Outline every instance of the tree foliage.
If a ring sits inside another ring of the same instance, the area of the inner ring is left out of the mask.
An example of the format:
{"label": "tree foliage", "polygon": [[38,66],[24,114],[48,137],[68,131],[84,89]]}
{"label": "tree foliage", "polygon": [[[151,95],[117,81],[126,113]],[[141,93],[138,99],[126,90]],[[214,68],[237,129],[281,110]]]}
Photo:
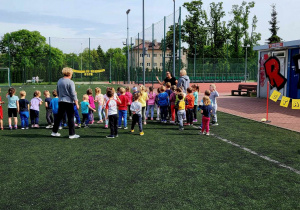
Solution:
{"label": "tree foliage", "polygon": [[270,27],[269,29],[271,33],[271,37],[268,38],[268,40],[269,44],[274,43],[278,43],[282,41],[282,38],[281,38],[277,35],[279,28],[277,24],[278,24],[277,17],[278,14],[276,10],[276,5],[274,4],[271,5],[272,9],[271,16],[271,21],[270,19],[269,24],[271,25],[271,29]]}

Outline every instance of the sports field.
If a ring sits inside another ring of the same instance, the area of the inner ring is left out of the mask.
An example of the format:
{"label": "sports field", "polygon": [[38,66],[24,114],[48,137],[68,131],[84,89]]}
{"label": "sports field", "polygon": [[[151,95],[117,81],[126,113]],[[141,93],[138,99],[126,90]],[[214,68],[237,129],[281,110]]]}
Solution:
{"label": "sports field", "polygon": [[[97,124],[85,129],[77,129],[76,133],[82,137],[75,140],[68,139],[68,129],[61,130],[62,137],[58,138],[50,137],[51,131],[44,128],[24,130],[8,130],[0,131],[0,209],[146,209],[300,209],[300,134],[219,112],[218,119],[220,126],[211,127],[211,136],[198,135],[199,131],[194,127],[190,126],[179,132],[177,126],[149,121],[144,128],[145,136],[139,136],[138,129],[133,135],[127,130],[119,129],[119,138],[111,139],[104,138],[109,134],[109,130],[105,129],[103,124]],[[27,100],[31,99],[34,90],[53,90],[55,86],[40,86],[15,87],[19,91],[24,89],[27,93]],[[80,101],[89,85],[75,85]],[[41,105],[40,120],[40,125],[45,126],[45,109]],[[4,123],[7,128],[7,111],[4,107]],[[1,95],[4,100],[5,92],[3,88]],[[98,85],[104,91],[105,85]],[[96,84],[90,87],[95,88]]]}

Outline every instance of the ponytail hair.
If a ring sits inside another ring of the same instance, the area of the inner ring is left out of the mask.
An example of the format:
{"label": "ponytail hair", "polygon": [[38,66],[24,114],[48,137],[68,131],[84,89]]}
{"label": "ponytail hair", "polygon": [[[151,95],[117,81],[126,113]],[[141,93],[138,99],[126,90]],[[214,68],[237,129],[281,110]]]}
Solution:
{"label": "ponytail hair", "polygon": [[10,89],[9,87],[8,93],[10,96],[11,98],[15,93],[16,92],[15,88],[11,87]]}
{"label": "ponytail hair", "polygon": [[198,92],[200,92],[200,88],[199,85],[195,84],[193,84],[192,87],[194,89]]}

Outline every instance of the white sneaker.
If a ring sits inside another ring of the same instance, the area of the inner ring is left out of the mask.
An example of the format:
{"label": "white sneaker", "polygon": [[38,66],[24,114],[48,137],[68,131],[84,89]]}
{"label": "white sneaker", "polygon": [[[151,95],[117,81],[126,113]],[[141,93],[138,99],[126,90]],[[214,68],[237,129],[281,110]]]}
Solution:
{"label": "white sneaker", "polygon": [[49,129],[54,127],[52,125],[48,125],[47,127],[46,125],[46,129]]}
{"label": "white sneaker", "polygon": [[129,127],[124,127],[124,130],[127,130],[128,128]]}
{"label": "white sneaker", "polygon": [[59,130],[63,129],[61,125],[59,128]]}
{"label": "white sneaker", "polygon": [[175,121],[170,121],[171,124],[175,124]]}
{"label": "white sneaker", "polygon": [[121,129],[123,127],[119,126],[118,125],[118,129]]}
{"label": "white sneaker", "polygon": [[132,117],[130,115],[129,119],[132,120]]}
{"label": "white sneaker", "polygon": [[211,134],[208,132],[205,134],[209,136]]}
{"label": "white sneaker", "polygon": [[80,137],[81,136],[74,134],[76,135],[73,135],[69,136],[69,139],[75,139]]}
{"label": "white sneaker", "polygon": [[56,133],[52,132],[51,135],[51,136],[56,137],[58,137],[62,135],[60,133]]}

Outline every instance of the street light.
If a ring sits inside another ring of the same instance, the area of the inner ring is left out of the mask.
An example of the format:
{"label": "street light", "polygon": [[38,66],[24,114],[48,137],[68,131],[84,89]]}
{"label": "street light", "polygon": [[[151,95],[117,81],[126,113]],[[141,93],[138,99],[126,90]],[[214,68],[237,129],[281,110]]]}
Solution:
{"label": "street light", "polygon": [[246,49],[245,62],[245,74],[244,79],[245,77],[245,82],[246,84],[247,76],[247,48],[251,46],[248,44],[246,45],[248,46],[244,46]]}
{"label": "street light", "polygon": [[127,16],[127,44],[126,42],[127,46],[127,60],[128,76],[128,84],[130,84],[130,75],[129,60],[129,21],[128,16],[130,12],[130,10],[129,8],[126,12]]}
{"label": "street light", "polygon": [[142,14],[143,12],[143,53],[142,51],[143,55],[143,60],[142,58],[143,62],[143,85],[145,85],[145,21],[144,6],[144,0],[143,1],[142,10],[143,10]]}
{"label": "street light", "polygon": [[196,74],[195,76],[196,72],[195,74],[196,70],[196,56],[197,50],[196,52],[197,42],[195,42],[194,49],[195,50],[194,55],[194,81],[195,79]]}
{"label": "street light", "polygon": [[173,76],[175,76],[175,0],[173,0],[174,4],[174,8],[173,21]]}
{"label": "street light", "polygon": [[111,56],[115,53],[110,53],[110,72],[109,81],[111,84]]}

